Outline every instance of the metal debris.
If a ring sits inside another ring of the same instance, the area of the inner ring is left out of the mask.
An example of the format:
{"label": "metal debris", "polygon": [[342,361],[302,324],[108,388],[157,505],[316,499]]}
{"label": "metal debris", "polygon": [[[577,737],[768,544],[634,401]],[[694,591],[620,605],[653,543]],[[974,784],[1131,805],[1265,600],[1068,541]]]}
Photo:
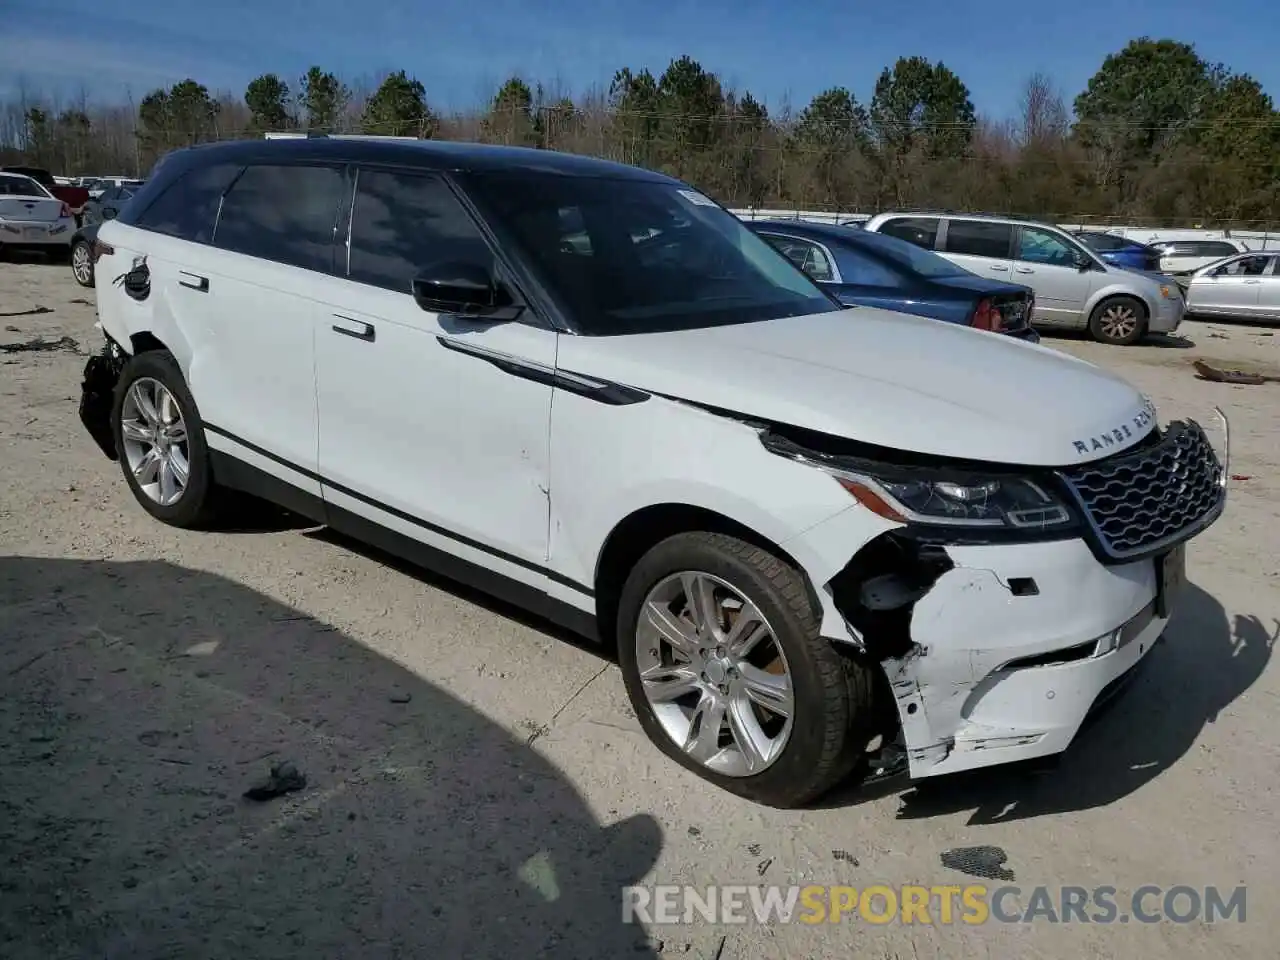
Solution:
{"label": "metal debris", "polygon": [[1004,865],[1008,859],[1007,853],[1001,847],[989,845],[955,848],[943,852],[940,856],[941,865],[969,875],[985,879],[1011,882],[1015,880],[1015,873]]}

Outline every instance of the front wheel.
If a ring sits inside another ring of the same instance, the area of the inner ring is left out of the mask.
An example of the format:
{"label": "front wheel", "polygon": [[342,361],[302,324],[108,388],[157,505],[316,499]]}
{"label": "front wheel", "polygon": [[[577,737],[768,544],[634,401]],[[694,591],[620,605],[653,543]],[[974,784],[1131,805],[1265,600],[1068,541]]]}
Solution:
{"label": "front wheel", "polygon": [[621,594],[618,625],[619,659],[631,703],[646,733],[668,757],[726,790],[766,805],[785,808],[809,804],[851,773],[871,738],[872,668],[842,656],[819,632],[819,613],[799,571],[763,549],[726,535],[692,531],[674,536],[653,547],[633,569]]}
{"label": "front wheel", "polygon": [[78,240],[72,245],[70,259],[73,276],[82,287],[94,287],[94,272],[91,249],[89,243],[84,240]]}
{"label": "front wheel", "polygon": [[174,356],[164,351],[148,351],[133,356],[123,367],[116,389],[112,421],[117,450],[125,479],[138,503],[153,517],[175,527],[192,528],[206,526],[212,520],[215,492],[201,418]]}
{"label": "front wheel", "polygon": [[1118,296],[1106,299],[1095,308],[1090,319],[1089,330],[1094,339],[1105,344],[1126,346],[1137,342],[1147,331],[1147,310],[1143,303],[1135,298],[1126,296]]}

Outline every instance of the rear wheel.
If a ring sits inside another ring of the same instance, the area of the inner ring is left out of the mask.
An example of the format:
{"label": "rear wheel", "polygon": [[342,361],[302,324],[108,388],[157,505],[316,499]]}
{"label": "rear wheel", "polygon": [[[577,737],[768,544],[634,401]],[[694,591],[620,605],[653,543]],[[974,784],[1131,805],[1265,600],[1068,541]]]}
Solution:
{"label": "rear wheel", "polygon": [[1146,334],[1148,320],[1146,306],[1134,297],[1118,296],[1103,300],[1094,310],[1090,318],[1089,329],[1092,336],[1100,342],[1112,345],[1132,345]]}
{"label": "rear wheel", "polygon": [[153,517],[172,526],[188,528],[206,526],[213,520],[215,491],[200,416],[177,363],[171,354],[160,350],[138,353],[125,364],[117,386],[112,419],[119,459],[126,481],[138,502]]}
{"label": "rear wheel", "polygon": [[818,633],[819,615],[800,572],[765,550],[727,535],[696,532],[676,535],[656,545],[637,564],[624,586],[618,614],[619,657],[630,700],[646,733],[668,757],[728,791],[769,806],[796,807],[814,800],[850,774],[870,739],[872,675],[869,668],[844,657]]}
{"label": "rear wheel", "polygon": [[71,264],[73,276],[79,284],[85,287],[94,287],[94,276],[91,247],[87,240],[76,240],[71,249]]}

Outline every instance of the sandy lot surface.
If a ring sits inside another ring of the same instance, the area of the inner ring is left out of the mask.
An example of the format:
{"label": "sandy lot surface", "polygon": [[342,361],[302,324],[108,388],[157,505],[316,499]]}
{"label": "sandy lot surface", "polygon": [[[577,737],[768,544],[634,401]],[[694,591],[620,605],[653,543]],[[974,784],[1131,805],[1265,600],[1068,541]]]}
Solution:
{"label": "sandy lot surface", "polygon": [[[1257,328],[1189,323],[1182,338],[1122,350],[1065,338],[1046,343],[1118,370],[1151,394],[1164,414],[1201,413],[1218,404],[1231,416],[1234,484],[1226,517],[1191,547],[1189,595],[1147,670],[1050,772],[989,772],[902,789],[839,793],[819,810],[777,813],[720,793],[663,760],[641,735],[610,660],[489,601],[267,512],[242,532],[187,534],[153,523],[132,501],[116,467],[97,452],[75,416],[83,359],[98,347],[92,292],[75,286],[66,266],[0,264],[0,640],[0,956],[11,959],[184,957],[467,958],[678,956],[717,958],[1274,957],[1273,897],[1280,888],[1278,677],[1271,658],[1280,624],[1280,384],[1232,387],[1194,379],[1191,357],[1280,369],[1280,336]],[[1246,922],[1200,923],[771,926],[704,924],[643,928],[622,923],[618,886],[632,883],[1017,884],[1027,901],[1035,885],[1115,886],[1123,896],[1143,884],[1248,887]],[[256,805],[240,795],[273,764],[286,759],[308,776],[306,790]],[[943,854],[964,847],[994,847],[1006,880],[973,880]],[[71,337],[49,351],[9,350],[15,343]]]}

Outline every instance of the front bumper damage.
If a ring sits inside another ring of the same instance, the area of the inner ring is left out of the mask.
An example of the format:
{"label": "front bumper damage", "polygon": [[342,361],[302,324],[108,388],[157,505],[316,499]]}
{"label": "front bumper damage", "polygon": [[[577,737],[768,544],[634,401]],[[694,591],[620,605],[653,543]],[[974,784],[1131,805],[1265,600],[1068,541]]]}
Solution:
{"label": "front bumper damage", "polygon": [[1169,617],[1157,614],[1157,566],[1151,559],[1118,566],[1102,566],[1081,539],[1014,546],[946,547],[953,564],[911,608],[909,646],[882,659],[897,710],[911,777],[920,778],[1053,755],[1066,750],[1095,704],[1139,664],[1163,633]]}

